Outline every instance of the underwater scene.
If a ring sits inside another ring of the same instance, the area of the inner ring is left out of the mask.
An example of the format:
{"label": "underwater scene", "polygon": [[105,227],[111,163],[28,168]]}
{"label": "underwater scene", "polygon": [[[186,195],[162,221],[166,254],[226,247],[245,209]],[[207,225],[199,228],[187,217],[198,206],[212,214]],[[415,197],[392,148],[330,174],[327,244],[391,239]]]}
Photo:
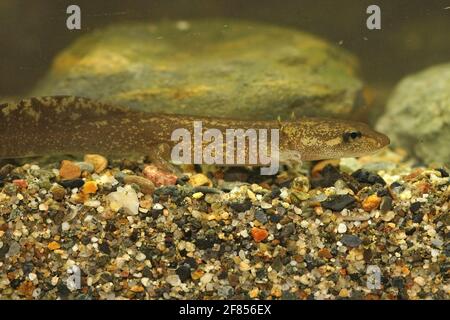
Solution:
{"label": "underwater scene", "polygon": [[[450,296],[450,3],[446,1],[254,0],[48,1],[1,0],[0,5],[0,209],[0,300],[448,300]],[[189,314],[188,306],[178,314]]]}

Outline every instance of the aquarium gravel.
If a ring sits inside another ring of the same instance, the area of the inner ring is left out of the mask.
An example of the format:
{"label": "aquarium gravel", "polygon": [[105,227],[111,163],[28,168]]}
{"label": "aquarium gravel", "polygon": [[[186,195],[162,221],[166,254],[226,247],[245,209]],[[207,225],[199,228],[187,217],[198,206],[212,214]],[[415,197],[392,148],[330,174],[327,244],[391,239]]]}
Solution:
{"label": "aquarium gravel", "polygon": [[[387,151],[377,156],[317,162],[310,168],[286,168],[274,177],[260,176],[258,170],[248,168],[182,167],[184,174],[178,177],[142,160],[108,160],[100,155],[87,155],[84,159],[57,161],[31,160],[21,164],[4,164],[0,169],[0,298],[5,299],[449,299],[449,265],[450,245],[448,241],[450,181],[448,169],[417,166],[404,158],[401,152]],[[379,270],[379,277],[372,281],[370,270]],[[79,283],[72,281],[79,274]]]}

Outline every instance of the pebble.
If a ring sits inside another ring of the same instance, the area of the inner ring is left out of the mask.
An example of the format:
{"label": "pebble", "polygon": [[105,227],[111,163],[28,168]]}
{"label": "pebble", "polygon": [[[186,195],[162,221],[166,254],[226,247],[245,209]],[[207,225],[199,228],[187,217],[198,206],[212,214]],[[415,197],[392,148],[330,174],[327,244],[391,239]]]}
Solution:
{"label": "pebble", "polygon": [[247,201],[239,202],[233,202],[229,204],[230,208],[234,210],[236,212],[244,212],[248,210],[252,207],[252,203],[250,201],[246,200]]}
{"label": "pebble", "polygon": [[131,186],[127,185],[124,187],[118,187],[116,192],[113,192],[108,195],[107,198],[111,205],[116,209],[124,208],[127,213],[133,215],[138,215],[139,211],[139,201],[136,192]]}
{"label": "pebble", "polygon": [[54,200],[59,201],[63,200],[66,194],[65,188],[62,186],[58,184],[54,184],[49,191],[52,195]]}
{"label": "pebble", "polygon": [[143,175],[148,179],[157,187],[171,185],[175,185],[177,181],[177,176],[171,173],[162,170],[153,165],[149,165],[145,167],[143,171]]}
{"label": "pebble", "polygon": [[91,164],[94,168],[94,170],[96,173],[100,173],[106,169],[108,165],[108,160],[104,157],[100,155],[96,154],[86,154],[84,157],[84,162]]}
{"label": "pebble", "polygon": [[362,203],[362,207],[366,212],[370,212],[375,209],[377,209],[381,202],[381,198],[379,197],[375,194],[373,194],[366,198]]}
{"label": "pebble", "polygon": [[191,279],[191,270],[189,265],[184,264],[177,268],[176,273],[178,276],[181,282],[183,282],[183,283],[190,279]]}
{"label": "pebble", "polygon": [[[450,246],[445,240],[448,217],[448,185],[435,184],[429,174],[419,174],[405,180],[402,167],[397,166],[396,172],[379,172],[391,188],[363,184],[336,169],[324,168],[320,174],[326,183],[335,180],[329,188],[309,186],[310,201],[291,202],[293,190],[306,190],[306,177],[299,173],[282,171],[283,177],[266,178],[261,182],[251,169],[244,169],[253,184],[235,184],[232,192],[224,191],[221,185],[222,169],[211,173],[213,186],[192,187],[185,178],[173,186],[163,186],[147,194],[136,181],[125,180],[128,175],[152,182],[139,174],[144,162],[125,166],[116,160],[104,174],[83,174],[84,179],[63,180],[77,183],[66,187],[55,183],[59,170],[35,165],[13,166],[3,181],[4,185],[0,190],[0,275],[0,294],[7,299],[35,298],[40,299],[189,299],[247,298],[260,299],[274,298],[325,299],[347,298],[354,299],[440,299],[448,297],[445,284]],[[383,288],[368,292],[365,282],[366,267],[373,264],[379,265],[383,272]],[[351,203],[337,214],[318,204],[336,199],[336,192]],[[77,265],[83,270],[82,291],[67,282],[68,270]],[[373,193],[380,199],[379,210],[365,211],[355,204]],[[98,184],[96,192],[85,194],[91,181]],[[117,192],[126,204],[112,201]],[[23,188],[13,180],[27,181],[27,188]],[[408,192],[411,197],[400,199],[400,192]],[[396,184],[392,181],[399,181],[399,192],[395,192]],[[75,203],[69,195],[81,197]],[[132,209],[124,209],[129,199]],[[426,195],[421,187],[426,184]]]}
{"label": "pebble", "polygon": [[144,253],[140,252],[135,256],[137,257],[135,257],[137,261],[144,261],[146,259],[146,255]]}
{"label": "pebble", "polygon": [[260,223],[264,224],[268,222],[268,220],[267,216],[263,210],[257,209],[255,212],[255,219],[259,221]]}
{"label": "pebble", "polygon": [[61,247],[59,243],[55,241],[53,241],[48,244],[48,249],[52,250],[53,251],[59,249]]}
{"label": "pebble", "polygon": [[347,231],[347,227],[345,223],[340,223],[338,226],[337,230],[339,234],[340,233],[342,234],[345,233]]}
{"label": "pebble", "polygon": [[327,164],[320,172],[320,174],[317,173],[318,177],[313,176],[311,183],[313,187],[320,187],[324,188],[333,186],[337,180],[341,179],[342,176],[338,169],[334,166],[330,164]]}
{"label": "pebble", "polygon": [[61,226],[62,231],[68,231],[70,228],[70,224],[67,222],[63,222]]}
{"label": "pebble", "polygon": [[386,183],[382,177],[375,173],[373,173],[363,169],[359,169],[351,174],[351,176],[355,178],[358,182],[362,183],[366,183],[371,185],[377,183],[378,183],[384,186]]}
{"label": "pebble", "polygon": [[414,278],[414,282],[418,284],[420,286],[424,286],[426,283],[424,278],[420,276]]}
{"label": "pebble", "polygon": [[75,179],[71,180],[63,180],[59,181],[59,184],[65,188],[69,188],[72,189],[76,188],[80,188],[84,185],[85,181],[82,179]]}
{"label": "pebble", "polygon": [[205,195],[201,192],[197,192],[193,194],[192,193],[192,198],[195,199],[199,199],[203,197]]}
{"label": "pebble", "polygon": [[394,211],[389,211],[387,212],[383,215],[381,217],[382,220],[386,222],[388,222],[392,220],[395,216],[396,215]]}
{"label": "pebble", "polygon": [[422,203],[420,202],[415,202],[410,205],[410,210],[413,214],[418,213],[422,205]]}
{"label": "pebble", "polygon": [[383,196],[380,205],[380,209],[382,213],[385,213],[391,210],[392,208],[392,198],[389,196]]}
{"label": "pebble", "polygon": [[85,172],[92,173],[94,172],[94,165],[90,163],[86,162],[76,162],[75,165],[76,165],[80,168],[81,172]]}
{"label": "pebble", "polygon": [[193,175],[189,178],[188,183],[194,187],[205,186],[212,187],[212,182],[203,174],[199,174],[201,173]]}
{"label": "pebble", "polygon": [[433,246],[435,246],[437,248],[442,248],[444,244],[443,240],[436,238],[434,238],[431,242]]}
{"label": "pebble", "polygon": [[328,200],[321,202],[322,207],[326,209],[329,209],[333,211],[340,211],[344,209],[349,207],[356,201],[355,198],[349,195],[337,195]]}
{"label": "pebble", "polygon": [[344,234],[340,240],[340,242],[346,246],[351,247],[357,247],[362,244],[362,243],[361,239],[357,236],[353,235],[348,235],[346,234],[345,236]]}
{"label": "pebble", "polygon": [[167,284],[168,282],[171,286],[176,287],[181,285],[181,281],[178,275],[170,275],[166,278]]}
{"label": "pebble", "polygon": [[74,162],[67,160],[63,160],[60,167],[59,172],[61,179],[66,180],[72,180],[80,177],[81,173],[81,171],[80,167],[75,164]]}
{"label": "pebble", "polygon": [[82,188],[82,192],[85,194],[95,194],[97,192],[98,188],[97,183],[94,181],[89,181],[85,183]]}
{"label": "pebble", "polygon": [[155,186],[152,181],[146,178],[140,176],[132,175],[128,175],[123,178],[124,183],[127,184],[133,184],[133,183],[139,186],[140,190],[143,194],[153,194],[154,190],[155,190]]}
{"label": "pebble", "polygon": [[267,230],[255,227],[253,229],[252,227],[251,234],[252,236],[255,241],[256,242],[260,242],[264,240],[268,237],[268,232]]}

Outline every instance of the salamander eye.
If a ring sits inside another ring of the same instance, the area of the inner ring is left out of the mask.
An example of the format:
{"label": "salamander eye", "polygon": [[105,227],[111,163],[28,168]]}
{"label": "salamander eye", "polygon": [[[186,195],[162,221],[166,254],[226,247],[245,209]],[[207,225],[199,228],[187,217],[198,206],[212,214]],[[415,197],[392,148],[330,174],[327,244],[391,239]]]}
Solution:
{"label": "salamander eye", "polygon": [[350,140],[354,140],[362,136],[362,133],[359,131],[348,131],[350,132],[345,132],[343,135],[343,141],[345,142],[349,142]]}

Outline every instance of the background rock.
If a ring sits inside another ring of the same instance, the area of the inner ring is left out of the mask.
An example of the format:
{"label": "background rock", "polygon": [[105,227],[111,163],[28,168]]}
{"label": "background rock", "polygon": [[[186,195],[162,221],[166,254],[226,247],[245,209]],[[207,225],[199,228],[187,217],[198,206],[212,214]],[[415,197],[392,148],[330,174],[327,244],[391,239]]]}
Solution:
{"label": "background rock", "polygon": [[450,150],[449,146],[450,138],[450,63],[432,67],[407,77],[399,83],[389,101],[384,115],[377,124],[377,129],[388,135],[394,144],[405,148],[427,163],[438,162],[450,163]]}
{"label": "background rock", "polygon": [[293,111],[295,115],[349,117],[365,104],[362,93],[362,84],[355,75],[357,60],[344,50],[306,33],[270,25],[229,20],[201,20],[189,22],[164,22],[159,24],[139,23],[114,25],[82,37],[56,58],[49,75],[31,95],[72,95],[88,97],[154,112],[175,113],[229,117],[238,117],[242,119],[273,119],[280,115],[287,119]]}

